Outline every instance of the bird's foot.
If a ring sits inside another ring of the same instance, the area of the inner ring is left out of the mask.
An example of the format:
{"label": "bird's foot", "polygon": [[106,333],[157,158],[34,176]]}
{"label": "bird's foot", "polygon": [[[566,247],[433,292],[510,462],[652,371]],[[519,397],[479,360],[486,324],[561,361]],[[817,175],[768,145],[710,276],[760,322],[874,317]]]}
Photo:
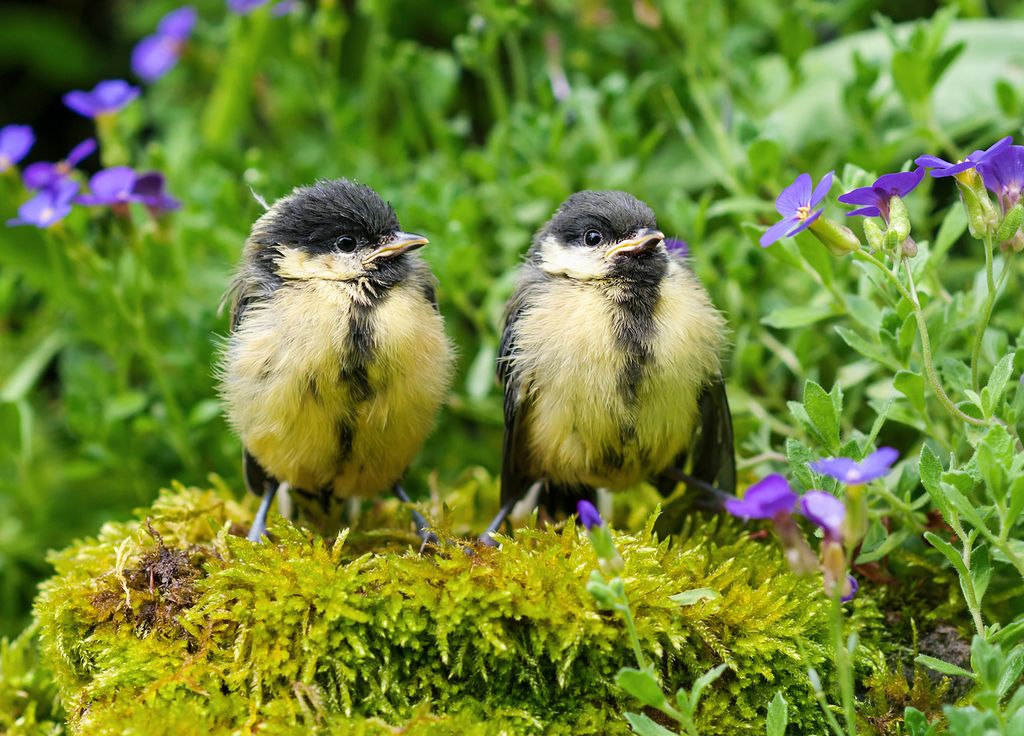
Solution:
{"label": "bird's foot", "polygon": [[[425,517],[414,508],[411,508],[411,514],[419,536],[421,540],[420,553],[424,553],[428,546],[436,547],[440,545],[440,539],[431,529],[431,527]],[[407,493],[401,485],[396,483],[394,487],[394,493],[402,502],[410,505],[413,503]]]}
{"label": "bird's foot", "polygon": [[250,542],[262,542],[267,536],[267,518],[270,506],[279,487],[277,483],[269,482],[265,484],[264,493],[258,510],[255,516],[251,527],[247,537]]}

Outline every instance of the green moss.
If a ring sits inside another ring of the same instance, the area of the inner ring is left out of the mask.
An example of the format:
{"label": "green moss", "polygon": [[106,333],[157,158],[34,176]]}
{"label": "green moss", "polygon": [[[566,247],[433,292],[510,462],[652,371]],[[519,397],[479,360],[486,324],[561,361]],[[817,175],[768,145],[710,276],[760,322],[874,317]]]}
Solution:
{"label": "green moss", "polygon": [[40,665],[35,626],[31,626],[14,640],[0,639],[0,733],[10,736],[37,736],[62,733],[62,719],[56,706],[56,688],[49,673]]}
{"label": "green moss", "polygon": [[[522,529],[500,549],[477,549],[470,555],[457,540],[434,556],[414,552],[406,529],[325,540],[276,518],[273,543],[254,545],[236,535],[251,515],[226,492],[175,488],[140,515],[149,521],[105,525],[97,538],[81,541],[52,557],[57,575],[45,584],[36,605],[44,656],[58,683],[72,731],[90,733],[304,732],[315,729],[377,734],[402,724],[405,734],[627,733],[622,711],[638,707],[612,683],[616,671],[633,660],[619,617],[597,609],[584,588],[595,561],[589,543],[569,522],[561,529]],[[617,537],[645,651],[657,663],[666,688],[674,691],[717,663],[726,662],[730,670],[705,695],[699,714],[703,734],[763,733],[766,704],[778,689],[785,691],[795,732],[821,732],[820,712],[809,695],[805,672],[810,665],[827,674],[826,605],[818,580],[788,574],[773,541],[753,541],[728,519],[710,518],[669,542],[658,543],[649,529]],[[671,594],[697,587],[718,589],[722,598],[682,608],[668,599]]]}

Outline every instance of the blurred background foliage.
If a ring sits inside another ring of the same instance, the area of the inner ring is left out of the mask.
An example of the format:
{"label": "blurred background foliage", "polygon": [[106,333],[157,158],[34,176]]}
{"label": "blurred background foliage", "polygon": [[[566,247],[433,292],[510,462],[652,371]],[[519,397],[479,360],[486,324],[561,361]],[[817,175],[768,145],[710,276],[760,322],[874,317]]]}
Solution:
{"label": "blurred background foliage", "polygon": [[[149,501],[172,478],[201,485],[214,472],[241,492],[240,448],[221,417],[210,367],[227,317],[217,309],[251,223],[261,211],[253,192],[270,201],[319,177],[350,176],[373,186],[393,203],[405,227],[431,237],[425,253],[440,281],[439,300],[462,359],[453,395],[409,480],[418,493],[456,482],[480,465],[495,474],[500,461],[501,401],[493,370],[503,305],[532,234],[567,195],[581,188],[622,188],[652,204],[666,233],[690,242],[695,266],[733,328],[729,383],[746,477],[777,455],[783,439],[804,432],[786,410],[807,379],[844,387],[846,431],[871,425],[870,400],[891,393],[891,378],[856,356],[829,322],[837,314],[821,276],[792,255],[831,259],[818,244],[802,239],[763,251],[756,244],[757,226],[776,220],[771,198],[801,170],[818,177],[843,162],[883,174],[923,151],[953,159],[1004,134],[1019,133],[1024,99],[1024,2],[816,2],[596,0],[413,2],[406,0],[304,0],[288,15],[230,13],[222,0],[198,0],[199,22],[178,66],[116,118],[133,167],[162,170],[184,209],[159,220],[78,209],[56,230],[0,228],[0,635],[24,625],[37,581],[49,573],[44,554]],[[62,93],[129,74],[130,48],[176,5],[163,0],[96,2],[68,1],[0,4],[0,124],[32,124],[39,138],[29,160],[57,160],[92,131],[92,123],[62,106]],[[952,188],[909,200],[918,239],[933,237],[954,195]],[[968,286],[983,256],[955,238],[950,240],[942,277],[948,288]],[[7,220],[26,196],[14,171],[0,176],[0,217]],[[918,435],[906,425],[888,423],[879,442],[907,450]],[[993,322],[1013,334],[1024,324],[1019,310],[1003,299]],[[835,279],[857,280],[850,262],[835,261]],[[79,267],[55,266],[54,252]]]}

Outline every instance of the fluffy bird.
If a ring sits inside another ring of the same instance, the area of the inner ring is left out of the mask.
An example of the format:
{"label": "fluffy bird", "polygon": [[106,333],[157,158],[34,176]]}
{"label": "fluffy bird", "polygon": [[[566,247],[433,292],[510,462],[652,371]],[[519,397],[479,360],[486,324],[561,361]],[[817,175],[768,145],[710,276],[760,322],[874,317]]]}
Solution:
{"label": "fluffy bird", "polygon": [[[266,514],[279,485],[287,483],[300,514],[325,533],[337,527],[344,499],[392,490],[407,501],[399,482],[433,425],[450,384],[454,357],[435,299],[435,278],[416,250],[429,243],[425,237],[403,231],[394,210],[372,188],[340,178],[301,187],[274,203],[254,224],[246,244],[241,265],[229,293],[233,303],[230,334],[220,362],[221,391],[228,419],[244,445],[244,473],[249,489],[263,498],[249,537],[255,541],[265,534]],[[416,514],[420,535],[426,535],[424,520]]]}
{"label": "fluffy bird", "polygon": [[628,193],[613,191],[582,191],[569,197],[534,238],[507,309],[498,360],[498,375],[504,387],[505,430],[501,484],[502,510],[484,536],[484,542],[536,481],[544,480],[544,505],[551,511],[572,511],[578,498],[592,498],[594,489],[622,490],[648,479],[667,496],[680,480],[716,495],[735,492],[735,464],[731,418],[721,374],[725,322],[685,260],[668,252],[651,208]]}

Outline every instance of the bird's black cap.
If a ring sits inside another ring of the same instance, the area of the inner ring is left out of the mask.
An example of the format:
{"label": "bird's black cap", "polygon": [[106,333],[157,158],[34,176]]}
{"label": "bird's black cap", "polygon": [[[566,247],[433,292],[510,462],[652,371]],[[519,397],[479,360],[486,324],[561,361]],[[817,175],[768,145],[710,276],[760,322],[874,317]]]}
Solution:
{"label": "bird's black cap", "polygon": [[273,217],[262,218],[253,233],[252,240],[260,245],[286,244],[301,247],[329,247],[342,235],[352,236],[362,243],[374,245],[400,229],[399,220],[389,203],[385,202],[372,188],[346,179],[321,180],[310,186],[299,187],[272,207]]}
{"label": "bird's black cap", "polygon": [[586,190],[574,194],[565,200],[541,232],[539,239],[550,236],[567,245],[584,245],[583,237],[588,230],[597,229],[608,242],[622,240],[645,228],[657,228],[656,217],[650,207],[629,193],[618,191],[596,191]]}

